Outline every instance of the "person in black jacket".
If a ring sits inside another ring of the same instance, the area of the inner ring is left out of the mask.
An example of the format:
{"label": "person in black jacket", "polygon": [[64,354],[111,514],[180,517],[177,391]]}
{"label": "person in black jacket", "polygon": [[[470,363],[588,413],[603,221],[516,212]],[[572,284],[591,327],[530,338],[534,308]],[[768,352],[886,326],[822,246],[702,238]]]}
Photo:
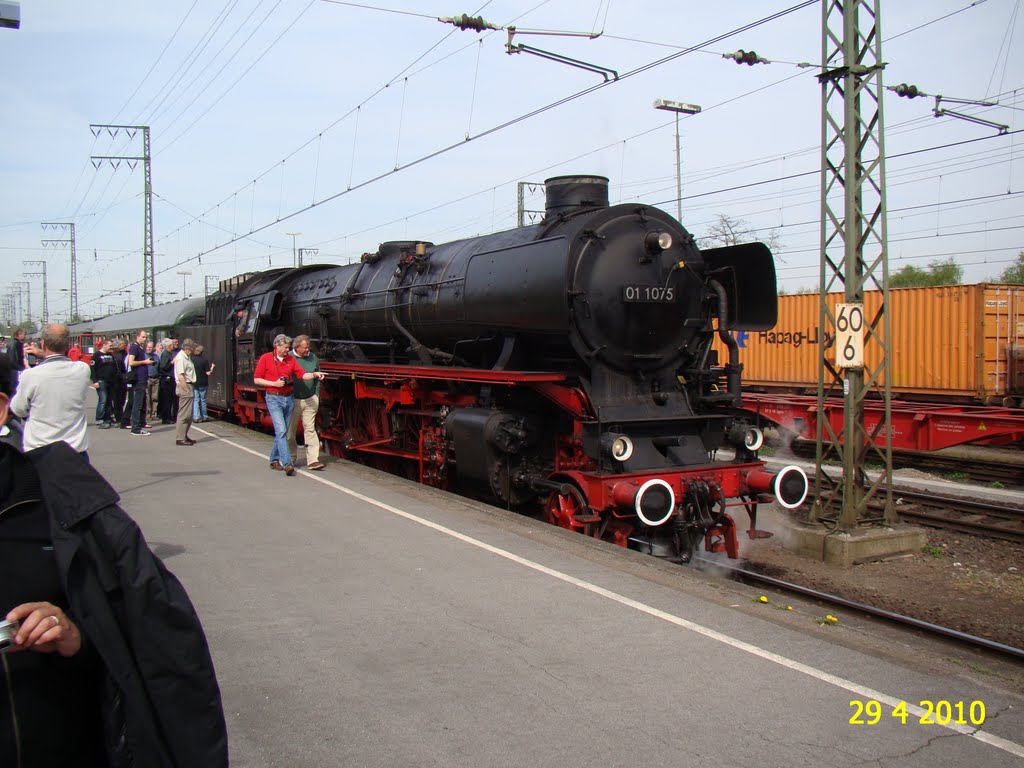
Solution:
{"label": "person in black jacket", "polygon": [[[121,373],[126,371],[127,344],[123,339],[112,343],[112,353],[118,372],[113,388],[113,397],[112,404],[114,420],[118,425],[130,427],[130,402],[128,408],[125,408],[128,392],[127,384]],[[124,419],[126,414],[129,418],[128,423]]]}
{"label": "person in black jacket", "polygon": [[178,398],[175,391],[175,383],[173,371],[173,360],[180,351],[177,339],[169,338],[164,341],[164,350],[161,354],[156,365],[156,372],[159,378],[158,401],[158,413],[162,424],[170,424],[175,423],[178,410]]}
{"label": "person in black jacket", "polygon": [[113,406],[113,398],[119,371],[114,357],[111,352],[112,346],[111,340],[105,338],[90,360],[91,378],[97,389],[98,399],[96,411],[96,421],[101,429],[108,429],[112,426],[114,413]]}
{"label": "person in black jacket", "polygon": [[[218,684],[203,628],[182,585],[149,549],[139,528],[119,506],[117,493],[65,443],[56,443],[22,454],[7,433],[0,437],[0,620],[21,622],[13,646],[3,653],[2,694],[0,698],[0,766],[63,768],[226,768],[228,762],[227,734]],[[8,419],[9,386],[0,381],[0,425]]]}
{"label": "person in black jacket", "polygon": [[21,372],[26,368],[25,337],[25,329],[19,328],[15,330],[13,337],[8,343],[9,372],[7,377],[11,386],[12,395],[17,388]]}

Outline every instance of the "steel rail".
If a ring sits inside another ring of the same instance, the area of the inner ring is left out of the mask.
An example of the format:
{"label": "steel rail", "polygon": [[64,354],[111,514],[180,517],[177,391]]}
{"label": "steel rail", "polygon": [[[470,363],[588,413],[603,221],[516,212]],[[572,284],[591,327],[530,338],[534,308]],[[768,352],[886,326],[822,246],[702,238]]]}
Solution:
{"label": "steel rail", "polygon": [[[999,482],[1005,485],[1024,485],[1024,463],[1011,461],[1001,461],[937,455],[921,452],[893,451],[893,468],[909,468],[929,472],[954,473],[959,477],[965,477],[977,483]],[[805,459],[814,460],[814,443],[801,441],[790,445],[788,450],[795,455]],[[1015,458],[1011,453],[1007,458]]]}
{"label": "steel rail", "polygon": [[694,560],[731,571],[737,578],[754,581],[788,591],[908,626],[974,646],[1012,657],[1019,660],[1024,660],[1024,649],[1015,647],[907,616],[868,605],[754,572],[735,566],[697,556]]}
{"label": "steel rail", "polygon": [[1017,542],[1024,542],[1024,509],[993,502],[968,499],[903,488],[894,490],[893,494],[899,502],[897,509],[899,517],[932,527],[949,529]]}

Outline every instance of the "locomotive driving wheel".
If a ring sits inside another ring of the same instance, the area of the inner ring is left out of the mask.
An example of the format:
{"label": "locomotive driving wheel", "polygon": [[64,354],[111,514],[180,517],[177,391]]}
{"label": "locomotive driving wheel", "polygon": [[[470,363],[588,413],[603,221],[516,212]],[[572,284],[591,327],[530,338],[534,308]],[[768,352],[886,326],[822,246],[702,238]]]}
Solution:
{"label": "locomotive driving wheel", "polygon": [[[354,411],[353,425],[355,434],[365,447],[384,441],[389,435],[389,431],[386,427],[386,413],[382,404],[378,401],[370,399],[356,400]],[[397,469],[394,460],[390,457],[370,451],[360,450],[361,462],[376,469],[396,473]]]}
{"label": "locomotive driving wheel", "polygon": [[590,509],[582,492],[575,484],[566,484],[569,492],[565,494],[555,491],[550,494],[545,504],[544,515],[545,521],[551,524],[591,536],[598,537],[601,518]]}

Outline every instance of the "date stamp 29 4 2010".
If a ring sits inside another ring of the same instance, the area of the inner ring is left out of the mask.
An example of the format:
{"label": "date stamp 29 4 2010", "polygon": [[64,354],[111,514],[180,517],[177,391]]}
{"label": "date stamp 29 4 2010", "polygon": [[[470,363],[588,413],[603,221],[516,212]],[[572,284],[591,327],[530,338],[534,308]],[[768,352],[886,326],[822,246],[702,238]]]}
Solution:
{"label": "date stamp 29 4 2010", "polygon": [[[983,701],[920,700],[918,707],[922,710],[919,714],[908,713],[907,702],[901,701],[889,712],[889,716],[897,720],[900,724],[915,723],[921,725],[947,725],[951,724],[980,726],[985,722],[986,708]],[[885,713],[882,703],[876,700],[851,700],[849,706],[854,710],[848,721],[850,725],[876,725],[881,722]]]}

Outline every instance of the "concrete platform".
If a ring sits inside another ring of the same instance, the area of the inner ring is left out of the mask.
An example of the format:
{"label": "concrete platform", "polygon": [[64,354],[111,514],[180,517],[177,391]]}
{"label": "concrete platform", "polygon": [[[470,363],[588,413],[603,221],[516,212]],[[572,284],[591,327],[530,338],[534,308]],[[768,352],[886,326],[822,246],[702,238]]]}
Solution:
{"label": "concrete platform", "polygon": [[802,556],[832,564],[847,566],[920,551],[927,543],[926,533],[921,527],[906,525],[899,525],[892,527],[863,527],[850,532],[831,530],[820,524],[802,524],[794,527],[795,535],[795,551]]}
{"label": "concrete platform", "polygon": [[[173,428],[157,426],[148,438],[92,428],[90,456],[118,491],[154,549],[184,582],[205,625],[222,687],[234,768],[359,766],[589,768],[860,765],[1010,768],[1024,762],[1024,677],[1021,666],[831,609],[839,624],[820,626],[823,607],[672,565],[355,465],[332,460],[324,472],[301,472],[290,478],[268,469],[268,437],[214,422],[193,430],[196,447],[175,447]],[[921,724],[926,701],[984,702],[987,714],[983,726]],[[877,724],[851,724],[852,702],[882,701]],[[900,701],[908,703],[906,723],[890,714]]]}

